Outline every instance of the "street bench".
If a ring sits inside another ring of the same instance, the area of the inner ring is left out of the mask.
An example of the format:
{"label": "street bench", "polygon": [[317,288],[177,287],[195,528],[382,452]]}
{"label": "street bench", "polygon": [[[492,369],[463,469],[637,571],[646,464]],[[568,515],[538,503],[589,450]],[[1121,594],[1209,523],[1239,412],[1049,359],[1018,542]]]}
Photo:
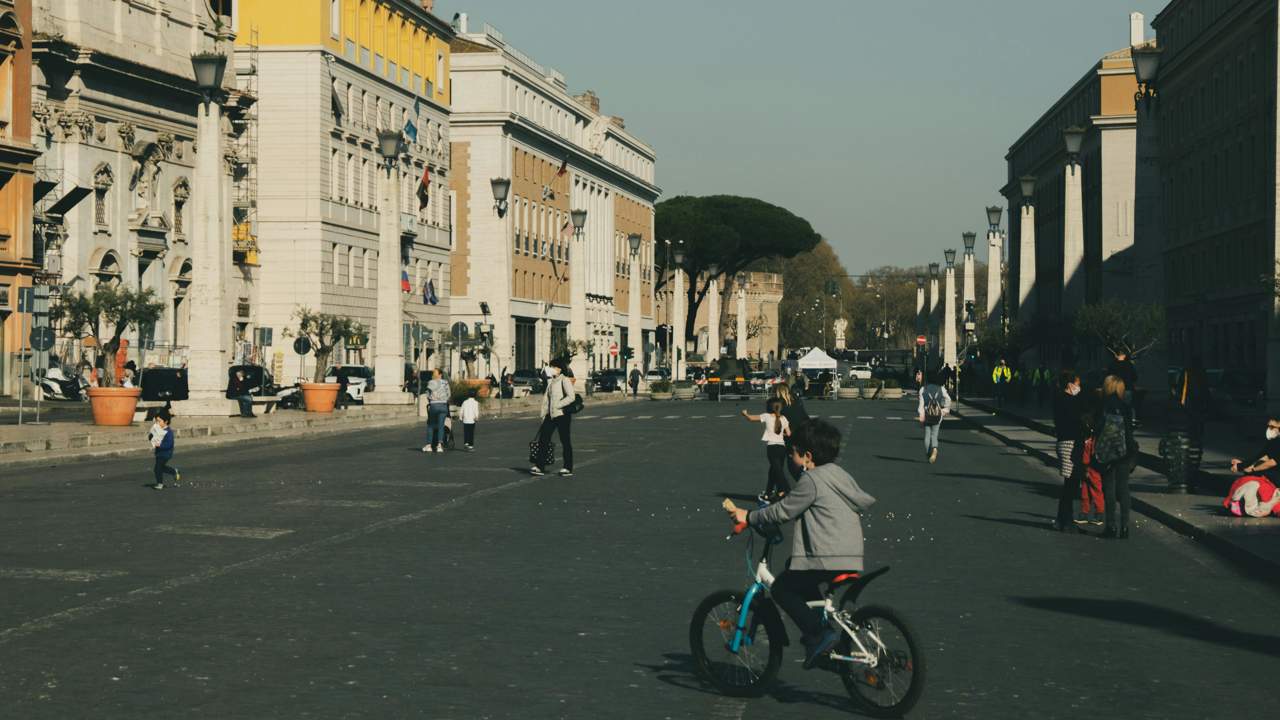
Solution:
{"label": "street bench", "polygon": [[[282,398],[280,395],[269,395],[267,396],[251,396],[252,402],[255,412],[262,414],[270,414],[274,412]],[[238,403],[234,404],[235,410],[238,415]]]}

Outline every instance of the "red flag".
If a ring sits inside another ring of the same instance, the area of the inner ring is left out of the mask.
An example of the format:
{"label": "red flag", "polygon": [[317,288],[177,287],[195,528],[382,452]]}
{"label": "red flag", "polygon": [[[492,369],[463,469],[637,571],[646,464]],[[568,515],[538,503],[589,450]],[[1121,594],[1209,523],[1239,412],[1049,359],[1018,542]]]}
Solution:
{"label": "red flag", "polygon": [[401,287],[402,291],[407,293],[411,292],[411,286],[407,270],[402,270]]}
{"label": "red flag", "polygon": [[430,192],[429,188],[430,178],[429,166],[424,166],[424,172],[422,176],[416,193],[420,204],[419,209],[420,211],[426,208],[429,202],[429,198]]}
{"label": "red flag", "polygon": [[563,161],[556,174],[557,177],[563,176],[566,173],[567,169],[568,158],[566,157]]}

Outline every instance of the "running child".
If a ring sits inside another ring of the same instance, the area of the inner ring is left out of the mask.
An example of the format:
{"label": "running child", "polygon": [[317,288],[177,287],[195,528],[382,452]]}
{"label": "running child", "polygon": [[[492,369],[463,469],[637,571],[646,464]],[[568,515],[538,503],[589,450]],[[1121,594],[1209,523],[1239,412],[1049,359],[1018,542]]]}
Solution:
{"label": "running child", "polygon": [[149,434],[149,439],[154,450],[154,476],[155,482],[152,487],[156,490],[164,490],[164,474],[173,474],[175,483],[180,481],[180,472],[175,468],[169,467],[168,462],[173,458],[175,434],[171,426],[171,414],[166,408],[157,413],[155,420]]}

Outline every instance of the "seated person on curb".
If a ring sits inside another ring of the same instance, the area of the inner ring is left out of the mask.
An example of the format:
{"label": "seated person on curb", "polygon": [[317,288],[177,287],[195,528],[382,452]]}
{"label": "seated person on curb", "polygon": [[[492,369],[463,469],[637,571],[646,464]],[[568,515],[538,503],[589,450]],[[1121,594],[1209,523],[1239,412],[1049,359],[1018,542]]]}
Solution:
{"label": "seated person on curb", "polygon": [[801,631],[806,653],[805,668],[812,668],[820,658],[831,650],[840,638],[840,629],[822,624],[822,609],[807,607],[806,602],[822,600],[821,585],[844,573],[861,572],[863,568],[863,537],[860,514],[874,504],[875,499],[860,488],[851,476],[834,462],[840,452],[841,435],[834,426],[821,420],[809,420],[799,425],[792,433],[792,460],[804,470],[789,494],[779,502],[761,509],[750,511],[735,508],[730,511],[737,523],[745,522],[756,527],[780,524],[798,519],[800,526],[793,534],[792,550],[786,571],[778,576],[771,588],[772,598],[794,621]]}
{"label": "seated person on curb", "polygon": [[1256,459],[1247,464],[1239,458],[1233,458],[1230,463],[1232,472],[1242,476],[1233,483],[1223,504],[1231,514],[1239,516],[1265,517],[1280,510],[1280,493],[1275,489],[1280,482],[1280,418],[1268,418],[1265,434],[1266,441],[1256,454]]}

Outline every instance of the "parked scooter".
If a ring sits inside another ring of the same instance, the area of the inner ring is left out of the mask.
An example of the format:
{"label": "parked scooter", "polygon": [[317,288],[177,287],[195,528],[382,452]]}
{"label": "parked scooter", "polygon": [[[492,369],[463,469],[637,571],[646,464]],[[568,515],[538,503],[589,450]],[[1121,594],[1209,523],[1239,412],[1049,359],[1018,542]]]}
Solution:
{"label": "parked scooter", "polygon": [[68,378],[61,367],[50,367],[39,384],[45,399],[87,401],[87,391],[90,385],[79,373]]}

